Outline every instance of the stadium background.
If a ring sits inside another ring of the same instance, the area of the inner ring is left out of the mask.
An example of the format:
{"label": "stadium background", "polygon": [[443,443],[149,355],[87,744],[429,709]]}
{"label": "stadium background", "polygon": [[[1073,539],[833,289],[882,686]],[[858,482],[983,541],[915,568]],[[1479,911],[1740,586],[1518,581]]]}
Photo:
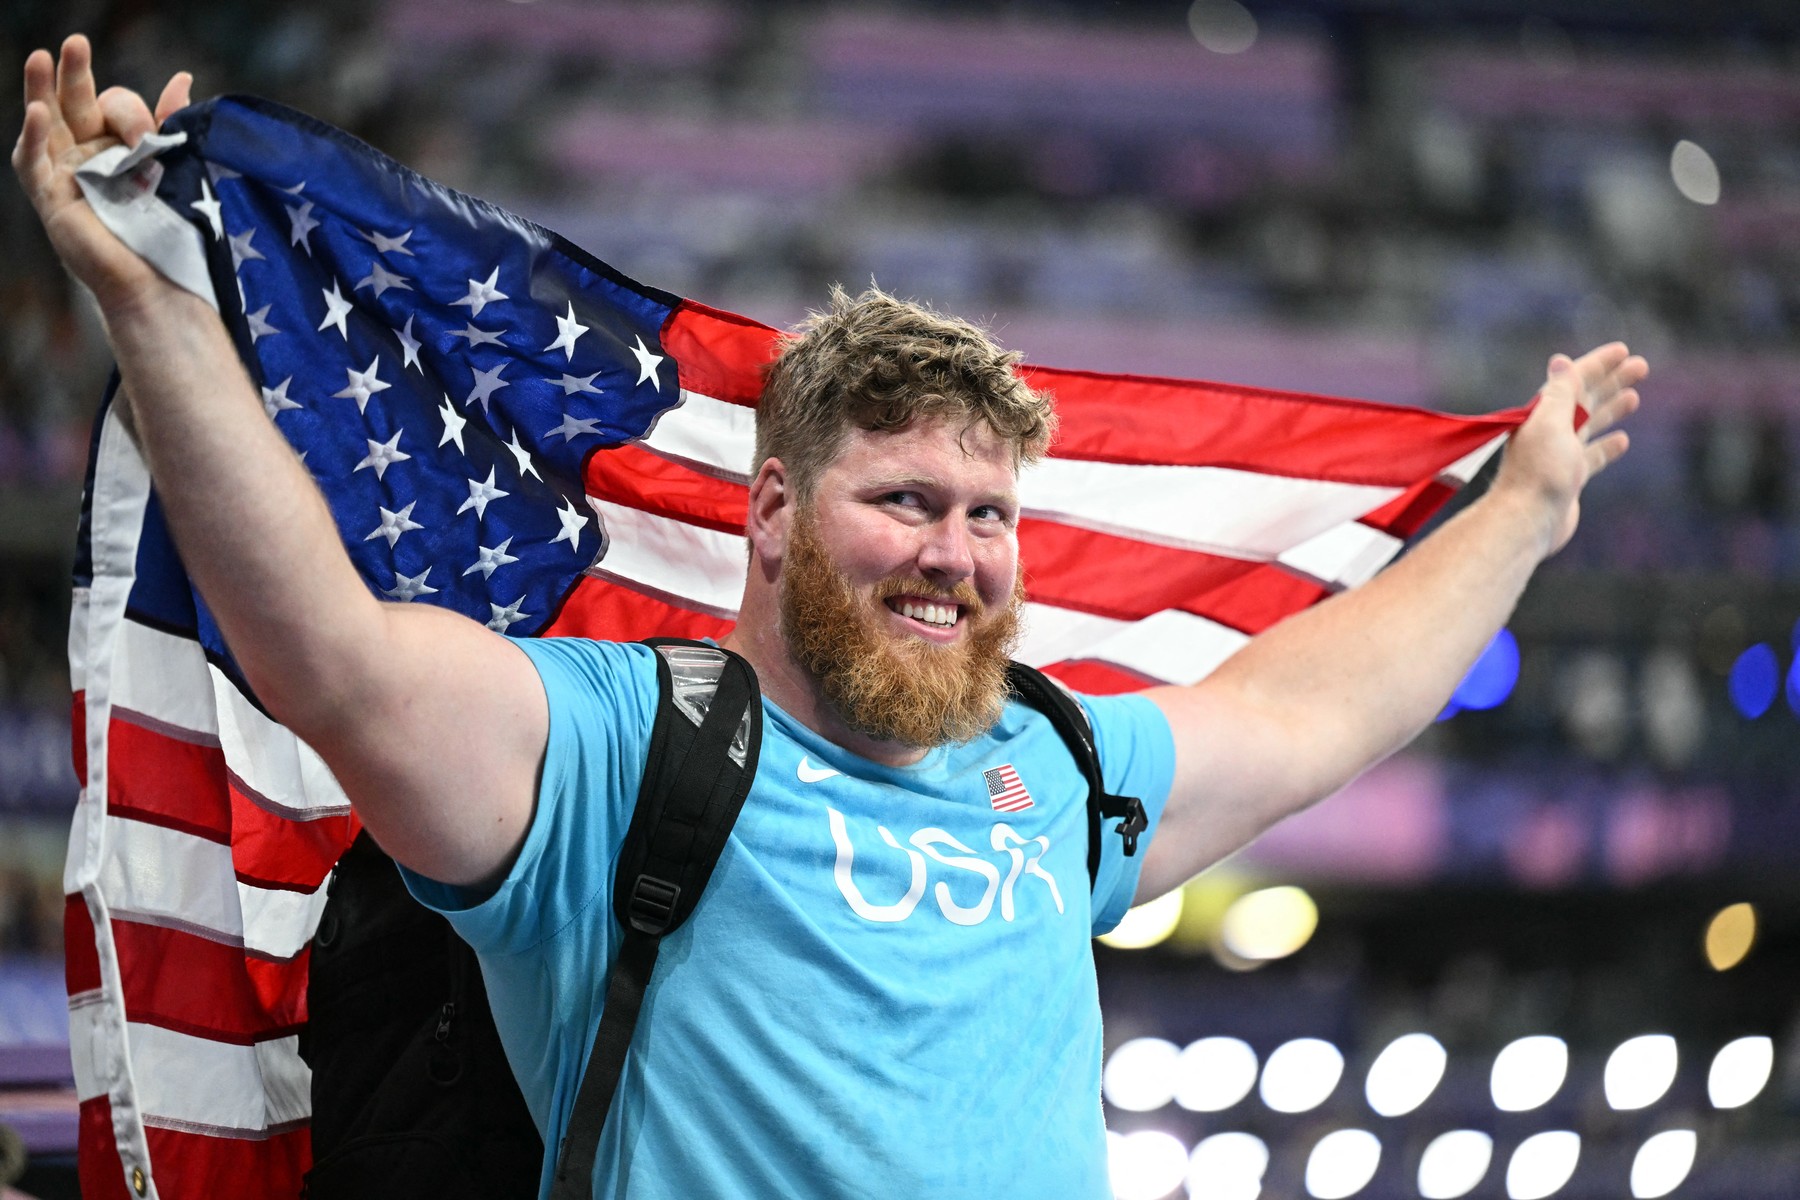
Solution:
{"label": "stadium background", "polygon": [[[0,18],[0,63],[80,27],[95,35],[104,78],[152,88],[176,65],[195,70],[199,92],[256,91],[340,124],[429,175],[522,212],[650,283],[780,325],[795,320],[834,281],[867,281],[991,323],[1003,341],[1044,364],[1227,380],[1477,412],[1528,397],[1549,354],[1623,336],[1655,366],[1630,456],[1589,490],[1576,543],[1545,567],[1457,711],[1396,760],[1188,888],[1165,941],[1100,954],[1119,1195],[1416,1197],[1439,1135],[1465,1129],[1490,1140],[1473,1197],[1662,1195],[1747,1199],[1800,1196],[1800,503],[1792,467],[1800,436],[1800,14],[1783,2],[1421,0],[1068,4],[582,4],[567,0],[391,0],[375,4],[21,3]],[[72,1114],[60,967],[61,859],[72,798],[64,646],[70,552],[89,422],[108,364],[99,330],[9,185],[0,194],[0,971],[0,1115],[33,1149],[27,1187],[67,1195]],[[1441,1081],[1413,1108],[1365,1083],[1384,1046],[1426,1032],[1447,1054]],[[1518,1038],[1561,1038],[1568,1069],[1540,1105],[1495,1094],[1495,1058]],[[1716,1051],[1742,1037],[1771,1039],[1767,1085],[1732,1107],[1713,1070]],[[1674,1039],[1673,1082],[1654,1088],[1670,1043],[1638,1043],[1650,1089],[1633,1099],[1623,1042],[1647,1033]],[[1676,1131],[1657,1145],[1685,1174],[1637,1166],[1652,1135]],[[1296,1096],[1280,1091],[1286,1063],[1300,1063]],[[17,129],[18,102],[9,88],[0,126]],[[1454,1170],[1424,1188],[1455,1195]]]}

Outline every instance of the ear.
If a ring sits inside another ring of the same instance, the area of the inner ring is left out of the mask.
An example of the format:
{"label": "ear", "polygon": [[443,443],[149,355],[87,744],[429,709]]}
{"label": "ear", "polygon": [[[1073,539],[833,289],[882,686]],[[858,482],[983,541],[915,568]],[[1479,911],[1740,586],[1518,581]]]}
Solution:
{"label": "ear", "polygon": [[785,542],[798,500],[790,488],[785,466],[778,458],[770,457],[763,462],[749,488],[746,533],[755,556],[772,561],[779,561],[785,552]]}

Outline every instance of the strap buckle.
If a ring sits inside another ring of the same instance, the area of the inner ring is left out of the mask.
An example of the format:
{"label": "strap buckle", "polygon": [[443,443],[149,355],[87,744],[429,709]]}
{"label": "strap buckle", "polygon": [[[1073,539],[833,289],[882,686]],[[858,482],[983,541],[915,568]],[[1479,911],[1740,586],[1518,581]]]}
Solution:
{"label": "strap buckle", "polygon": [[640,874],[634,884],[627,908],[631,925],[640,932],[658,937],[670,927],[681,891],[679,885],[645,874]]}
{"label": "strap buckle", "polygon": [[1135,856],[1140,835],[1147,830],[1148,824],[1147,815],[1141,800],[1135,797],[1110,797],[1123,803],[1122,820],[1116,828],[1124,843],[1124,852],[1126,856]]}

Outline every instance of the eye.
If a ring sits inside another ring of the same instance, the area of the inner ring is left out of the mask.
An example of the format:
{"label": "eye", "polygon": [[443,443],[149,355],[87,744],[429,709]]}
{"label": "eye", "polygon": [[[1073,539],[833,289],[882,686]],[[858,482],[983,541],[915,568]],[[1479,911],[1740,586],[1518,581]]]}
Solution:
{"label": "eye", "polygon": [[880,503],[906,507],[924,507],[924,501],[918,493],[909,491],[894,491],[880,496]]}
{"label": "eye", "polygon": [[978,506],[970,511],[971,519],[985,523],[1008,525],[1012,524],[1012,517],[1009,511],[998,505],[989,504]]}

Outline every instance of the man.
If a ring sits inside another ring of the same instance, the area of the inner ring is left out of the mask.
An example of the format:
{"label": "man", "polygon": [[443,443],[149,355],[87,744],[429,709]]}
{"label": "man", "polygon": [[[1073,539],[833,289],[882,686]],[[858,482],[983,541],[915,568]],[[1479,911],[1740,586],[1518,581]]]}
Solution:
{"label": "man", "polygon": [[[699,913],[665,947],[595,1170],[598,1195],[1105,1195],[1105,1144],[1097,1097],[1100,1031],[1088,941],[1132,901],[1167,891],[1400,746],[1430,719],[1511,609],[1535,565],[1572,536],[1582,487],[1627,447],[1610,425],[1634,410],[1646,365],[1618,344],[1552,363],[1539,409],[1519,431],[1492,490],[1386,574],[1266,632],[1199,685],[1086,702],[1110,791],[1142,797],[1155,824],[1148,851],[1128,860],[1110,837],[1091,898],[1085,885],[1085,785],[1044,719],[1004,699],[1003,663],[1018,618],[1017,473],[1049,445],[1054,416],[1010,371],[1014,360],[972,326],[875,294],[833,300],[775,365],[764,397],[747,523],[752,556],[738,626],[727,643],[756,666],[767,706],[758,778]],[[28,108],[13,164],[59,254],[97,299],[129,393],[137,432],[184,559],[262,702],[324,757],[375,837],[479,951],[509,1056],[549,1147],[560,1141],[598,1016],[617,933],[609,914],[611,871],[644,761],[656,691],[650,650],[569,639],[516,644],[442,609],[377,603],[355,574],[313,483],[269,422],[217,316],[107,234],[79,195],[73,168],[109,144],[134,141],[186,101],[187,77],[173,78],[154,110],[118,88],[96,96],[85,39],[26,62]],[[1002,765],[1025,780],[1032,808],[997,812],[982,781]]]}

